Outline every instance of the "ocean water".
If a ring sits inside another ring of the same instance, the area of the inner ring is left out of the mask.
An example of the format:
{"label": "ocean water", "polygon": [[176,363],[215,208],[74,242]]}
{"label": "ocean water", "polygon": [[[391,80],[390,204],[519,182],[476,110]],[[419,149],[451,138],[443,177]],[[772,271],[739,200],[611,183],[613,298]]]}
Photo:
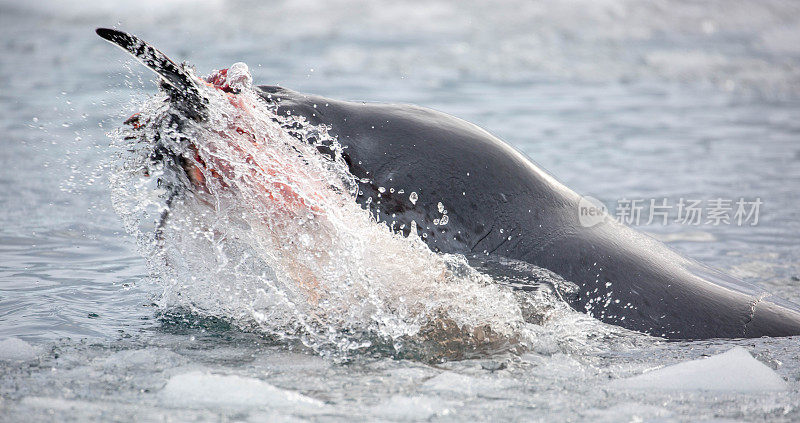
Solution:
{"label": "ocean water", "polygon": [[[241,1],[144,1],[136,2],[0,2],[0,202],[0,419],[5,420],[341,420],[684,421],[797,421],[800,417],[800,338],[670,342],[617,330],[555,305],[545,322],[527,322],[512,333],[529,337],[521,348],[480,351],[465,358],[444,354],[403,354],[377,349],[341,356],[305,338],[289,339],[280,332],[236,314],[254,304],[251,297],[206,290],[205,305],[194,310],[173,298],[180,290],[158,278],[115,208],[112,176],[119,173],[115,128],[158,96],[153,74],[93,34],[96,26],[114,26],[141,36],[175,59],[191,62],[201,75],[237,62],[247,63],[255,83],[279,85],[336,98],[420,104],[464,118],[506,140],[576,191],[598,198],[613,210],[620,200],[761,199],[758,224],[644,225],[639,227],[686,254],[800,304],[800,43],[800,6],[791,1],[639,2],[617,0],[554,2],[441,2],[297,1],[269,4]],[[720,369],[686,377],[685,389],[658,389],[664,378],[636,390],[621,380],[667,366],[729,351],[742,346],[758,363],[739,353],[716,359]],[[455,314],[511,304],[498,291],[489,289]],[[745,370],[753,389],[726,391],[706,382]],[[417,265],[454,266],[411,251]],[[391,251],[394,242],[376,233],[372,239]],[[365,226],[352,237],[373,233]],[[370,341],[355,334],[346,341]],[[200,261],[216,259],[211,250]]]}

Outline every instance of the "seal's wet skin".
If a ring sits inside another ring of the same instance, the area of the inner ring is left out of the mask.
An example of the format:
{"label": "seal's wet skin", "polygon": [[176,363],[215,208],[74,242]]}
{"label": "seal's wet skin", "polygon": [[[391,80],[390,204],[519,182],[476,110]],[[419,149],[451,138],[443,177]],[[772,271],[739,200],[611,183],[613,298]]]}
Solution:
{"label": "seal's wet skin", "polygon": [[[351,174],[361,181],[356,201],[379,216],[378,220],[399,229],[407,235],[414,221],[428,246],[436,252],[493,255],[521,261],[545,268],[580,286],[578,294],[567,298],[573,307],[611,324],[669,339],[729,338],[800,335],[800,307],[771,296],[762,289],[714,270],[680,255],[658,241],[614,221],[606,215],[593,225],[581,225],[577,214],[582,197],[553,178],[512,147],[473,124],[436,111],[415,106],[340,101],[297,92],[277,86],[259,86],[258,93],[264,101],[276,107],[278,114],[302,116],[312,125],[325,125],[343,147],[343,156]],[[114,30],[98,29],[98,35],[124,48],[160,75],[170,99],[192,119],[202,120],[205,101],[196,86],[206,83],[227,92],[234,101],[237,94],[219,81],[202,81],[136,37]],[[202,186],[202,175],[192,166],[205,166],[188,158],[171,159],[182,163],[191,185]]]}

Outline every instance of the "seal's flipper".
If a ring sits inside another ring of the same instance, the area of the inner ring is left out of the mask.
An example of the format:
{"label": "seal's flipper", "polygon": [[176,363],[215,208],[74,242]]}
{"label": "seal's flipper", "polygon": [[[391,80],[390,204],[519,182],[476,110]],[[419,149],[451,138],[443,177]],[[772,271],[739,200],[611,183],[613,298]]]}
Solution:
{"label": "seal's flipper", "polygon": [[178,65],[157,49],[137,37],[118,30],[106,28],[97,28],[96,33],[104,39],[120,47],[134,56],[143,64],[160,76],[173,101],[180,104],[182,109],[194,118],[202,119],[205,115],[205,111],[208,100],[202,96],[198,87],[197,79],[188,73],[183,65]]}

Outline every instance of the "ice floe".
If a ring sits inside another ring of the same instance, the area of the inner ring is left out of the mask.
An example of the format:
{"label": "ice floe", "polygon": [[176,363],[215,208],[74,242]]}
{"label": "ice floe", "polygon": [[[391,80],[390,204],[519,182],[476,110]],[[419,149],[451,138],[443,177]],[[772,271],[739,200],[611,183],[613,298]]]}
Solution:
{"label": "ice floe", "polygon": [[26,361],[35,359],[39,350],[23,340],[16,338],[9,338],[0,341],[0,361]]}
{"label": "ice floe", "polygon": [[281,409],[304,412],[311,412],[323,408],[325,404],[320,401],[295,392],[284,390],[271,385],[259,379],[232,375],[221,375],[197,371],[172,376],[161,392],[162,398],[168,403],[180,406],[191,407],[235,407]]}
{"label": "ice floe", "polygon": [[748,351],[741,347],[735,347],[727,352],[707,358],[689,361],[669,366],[632,377],[613,381],[610,385],[615,388],[624,389],[732,391],[741,392],[775,391],[788,389],[785,381],[769,367],[752,357]]}

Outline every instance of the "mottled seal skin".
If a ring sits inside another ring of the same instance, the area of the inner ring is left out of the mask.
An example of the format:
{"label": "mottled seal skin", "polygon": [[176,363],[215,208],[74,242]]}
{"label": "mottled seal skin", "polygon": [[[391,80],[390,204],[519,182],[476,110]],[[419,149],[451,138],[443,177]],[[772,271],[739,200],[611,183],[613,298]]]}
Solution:
{"label": "mottled seal skin", "polygon": [[[364,180],[357,201],[379,216],[379,220],[407,234],[413,219],[426,243],[434,251],[469,254],[484,253],[527,262],[547,269],[580,286],[580,293],[569,300],[572,306],[610,324],[670,339],[734,338],[800,335],[800,307],[772,296],[763,289],[731,277],[680,255],[665,245],[606,216],[590,227],[581,226],[578,217],[579,195],[553,178],[509,145],[475,125],[440,112],[416,106],[340,101],[301,93],[275,86],[260,86],[263,99],[278,105],[278,113],[304,116],[311,124],[326,124],[344,147],[344,157],[353,175]],[[447,224],[435,224],[442,218],[439,203],[447,210]],[[410,200],[411,191],[419,196],[415,203]]]}
{"label": "mottled seal skin", "polygon": [[[800,306],[775,298],[759,287],[738,280],[678,254],[660,242],[614,221],[605,214],[592,225],[581,225],[577,216],[582,197],[553,178],[512,147],[473,124],[439,112],[416,106],[339,101],[300,93],[276,86],[257,87],[262,99],[277,106],[278,113],[303,116],[314,125],[325,124],[345,148],[343,154],[352,174],[362,181],[357,201],[384,222],[408,235],[413,220],[427,245],[434,251],[472,255],[477,254],[523,261],[548,270],[581,287],[578,294],[564,297],[572,306],[603,321],[637,331],[672,339],[732,338],[800,335]],[[208,102],[197,88],[204,82],[139,38],[115,29],[97,28],[98,35],[127,51],[160,76],[160,86],[185,118],[204,121]],[[177,163],[182,159],[163,154],[156,145],[152,157]],[[411,192],[419,198],[412,202]],[[446,224],[441,223],[446,210]]]}

